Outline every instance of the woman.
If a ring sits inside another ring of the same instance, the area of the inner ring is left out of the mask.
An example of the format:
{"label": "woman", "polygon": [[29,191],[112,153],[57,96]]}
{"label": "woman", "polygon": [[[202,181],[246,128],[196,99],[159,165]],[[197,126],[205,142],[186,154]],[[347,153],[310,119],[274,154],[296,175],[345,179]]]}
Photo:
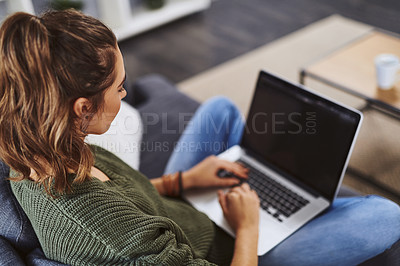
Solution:
{"label": "woman", "polygon": [[[106,132],[119,110],[121,99],[127,95],[123,87],[125,72],[122,56],[113,33],[99,21],[75,11],[50,12],[38,17],[18,12],[4,21],[0,34],[0,158],[11,167],[12,187],[14,193],[30,220],[47,258],[73,265],[94,265],[101,264],[120,265],[137,264],[141,265],[224,264],[241,265],[288,264],[356,264],[382,252],[398,240],[400,222],[398,205],[377,197],[365,197],[337,200],[326,213],[312,221],[266,255],[257,258],[258,220],[259,199],[247,184],[234,187],[227,193],[219,192],[220,203],[225,216],[236,234],[235,241],[220,230],[206,217],[178,198],[185,189],[215,186],[231,186],[239,183],[236,179],[220,179],[216,174],[221,167],[247,179],[247,170],[239,164],[223,161],[211,155],[238,143],[243,130],[243,122],[237,109],[228,101],[222,98],[216,98],[202,105],[181,138],[180,144],[201,143],[220,143],[219,148],[192,150],[182,149],[175,152],[169,161],[165,176],[150,181],[106,150],[85,144],[84,139],[87,134],[101,134]],[[206,115],[211,115],[213,122],[227,125],[222,132],[208,131]]]}

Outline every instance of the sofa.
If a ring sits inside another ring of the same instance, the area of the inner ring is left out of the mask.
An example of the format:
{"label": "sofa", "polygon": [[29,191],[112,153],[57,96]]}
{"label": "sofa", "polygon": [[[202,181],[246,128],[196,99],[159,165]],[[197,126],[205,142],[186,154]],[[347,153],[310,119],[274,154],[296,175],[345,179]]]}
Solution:
{"label": "sofa", "polygon": [[[179,92],[175,86],[160,75],[149,75],[139,79],[131,86],[126,86],[128,94],[124,100],[136,108],[140,113],[143,123],[143,132],[142,147],[140,155],[140,166],[139,170],[150,178],[160,177],[176,142],[179,138],[180,134],[179,130],[169,130],[167,134],[160,134],[162,126],[166,126],[170,129],[179,129],[179,114],[192,115],[198,107],[199,103],[187,96]],[[9,183],[6,179],[9,173],[9,167],[0,161],[0,265],[43,265],[47,266],[65,265],[60,263],[46,259],[31,225],[29,221],[13,195]],[[398,241],[392,248],[362,264],[363,265],[400,265],[400,245]],[[343,186],[340,191],[339,197],[358,195],[355,191]],[[165,118],[159,121],[149,121],[148,114]],[[162,149],[154,149],[157,143],[162,143]]]}

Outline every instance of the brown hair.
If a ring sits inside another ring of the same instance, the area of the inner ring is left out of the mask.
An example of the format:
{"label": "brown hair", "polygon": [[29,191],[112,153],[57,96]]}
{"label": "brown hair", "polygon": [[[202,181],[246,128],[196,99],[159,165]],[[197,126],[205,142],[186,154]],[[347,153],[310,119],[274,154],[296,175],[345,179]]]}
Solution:
{"label": "brown hair", "polygon": [[[22,176],[10,179],[15,181],[30,178],[30,167],[36,171],[39,183],[43,184],[47,192],[52,195],[52,188],[58,193],[68,192],[72,189],[68,176],[68,169],[72,169],[76,174],[75,182],[82,182],[90,178],[90,171],[94,161],[90,146],[84,143],[85,130],[94,114],[103,106],[105,90],[112,84],[115,78],[116,49],[117,45],[115,36],[106,26],[96,19],[72,10],[65,11],[50,11],[39,17],[22,12],[16,13],[5,20],[0,30],[0,158]],[[81,97],[89,99],[91,106],[87,113],[76,123],[79,119],[73,110],[74,101]]]}

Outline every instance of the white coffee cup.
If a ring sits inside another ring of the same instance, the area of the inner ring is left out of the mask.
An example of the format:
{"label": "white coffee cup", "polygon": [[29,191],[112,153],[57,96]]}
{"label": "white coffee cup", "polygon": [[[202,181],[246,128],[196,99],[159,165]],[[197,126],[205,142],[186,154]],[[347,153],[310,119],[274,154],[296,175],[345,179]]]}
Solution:
{"label": "white coffee cup", "polygon": [[395,55],[391,54],[381,54],[375,57],[375,66],[376,70],[378,87],[381,89],[386,90],[391,89],[399,79],[398,73],[400,70],[400,62],[399,58]]}

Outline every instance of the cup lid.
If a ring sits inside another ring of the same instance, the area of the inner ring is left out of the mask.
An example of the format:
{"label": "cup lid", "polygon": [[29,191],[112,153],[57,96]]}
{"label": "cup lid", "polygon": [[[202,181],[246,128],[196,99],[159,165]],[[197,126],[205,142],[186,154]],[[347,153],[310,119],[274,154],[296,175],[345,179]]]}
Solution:
{"label": "cup lid", "polygon": [[400,64],[400,60],[399,59],[396,55],[392,54],[380,54],[375,57],[375,63],[378,64],[385,65],[389,66],[398,65]]}

